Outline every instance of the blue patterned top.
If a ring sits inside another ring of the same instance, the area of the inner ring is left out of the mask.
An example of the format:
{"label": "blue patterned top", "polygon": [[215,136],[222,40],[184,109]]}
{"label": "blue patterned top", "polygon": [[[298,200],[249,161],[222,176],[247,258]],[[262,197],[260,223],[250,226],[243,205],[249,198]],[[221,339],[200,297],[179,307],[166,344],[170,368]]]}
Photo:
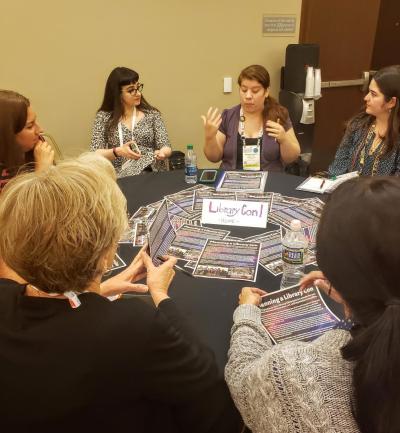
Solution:
{"label": "blue patterned top", "polygon": [[[362,175],[369,176],[374,174],[379,175],[400,175],[400,141],[399,139],[397,149],[386,155],[381,157],[379,161],[375,163],[375,170],[373,170],[376,157],[380,155],[382,142],[378,147],[370,156],[371,147],[375,138],[375,132],[370,133],[365,141],[364,149],[359,150],[365,135],[365,129],[360,128],[356,129],[352,128],[348,128],[336,153],[334,160],[329,167],[328,171],[330,176],[336,176],[353,171],[357,171]],[[360,153],[364,154],[364,163],[362,160]]]}

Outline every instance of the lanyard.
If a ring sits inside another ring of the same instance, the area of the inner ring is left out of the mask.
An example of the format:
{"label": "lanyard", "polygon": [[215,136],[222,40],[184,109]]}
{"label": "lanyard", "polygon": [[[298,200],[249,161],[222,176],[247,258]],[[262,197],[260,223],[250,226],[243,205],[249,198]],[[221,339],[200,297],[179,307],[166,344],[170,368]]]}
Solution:
{"label": "lanyard", "polygon": [[[66,291],[62,293],[53,293],[45,292],[39,289],[31,284],[27,284],[27,286],[28,286],[38,293],[38,296],[42,297],[41,292],[45,295],[45,297],[53,298],[53,299],[58,297],[63,296],[69,300],[70,306],[74,309],[80,307],[81,303],[81,302],[78,297],[81,294],[85,292]],[[113,301],[120,298],[122,294],[119,294],[115,295],[106,297],[111,301]]]}
{"label": "lanyard", "polygon": [[74,291],[66,291],[62,293],[59,293],[45,292],[39,289],[33,285],[31,284],[27,284],[26,286],[29,290],[30,288],[34,290],[38,295],[36,296],[42,297],[44,296],[39,294],[42,293],[47,297],[52,298],[56,298],[62,296],[66,297],[69,301],[70,304],[72,308],[78,308],[81,304],[81,303],[78,297],[80,293],[78,293]]}
{"label": "lanyard", "polygon": [[[131,140],[134,141],[134,137],[133,132],[136,122],[137,115],[136,110],[136,106],[134,106],[132,118],[131,127]],[[123,142],[122,124],[121,121],[118,124],[118,130],[120,146],[122,147],[124,143]]]}
{"label": "lanyard", "polygon": [[[244,133],[245,131],[245,123],[244,125],[245,120],[245,116],[244,116],[242,107],[240,108],[239,127],[240,135],[242,142],[243,146],[246,146],[246,138]],[[263,135],[263,126],[261,126],[257,140],[256,146],[260,146]]]}

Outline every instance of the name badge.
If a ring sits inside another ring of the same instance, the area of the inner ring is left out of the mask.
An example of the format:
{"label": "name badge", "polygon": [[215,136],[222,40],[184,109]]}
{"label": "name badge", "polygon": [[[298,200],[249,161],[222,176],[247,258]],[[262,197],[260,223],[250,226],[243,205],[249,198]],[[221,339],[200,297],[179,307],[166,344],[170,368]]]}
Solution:
{"label": "name badge", "polygon": [[246,145],[244,146],[243,147],[243,170],[256,171],[260,171],[260,146],[258,145]]}

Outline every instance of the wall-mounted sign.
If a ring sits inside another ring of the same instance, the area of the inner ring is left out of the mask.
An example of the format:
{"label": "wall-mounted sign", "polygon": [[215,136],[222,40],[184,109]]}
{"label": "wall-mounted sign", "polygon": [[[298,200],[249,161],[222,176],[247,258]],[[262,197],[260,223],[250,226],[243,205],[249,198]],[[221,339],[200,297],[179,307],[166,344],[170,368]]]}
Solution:
{"label": "wall-mounted sign", "polygon": [[264,36],[292,36],[296,31],[296,15],[288,15],[268,14],[263,15],[262,27],[262,31]]}

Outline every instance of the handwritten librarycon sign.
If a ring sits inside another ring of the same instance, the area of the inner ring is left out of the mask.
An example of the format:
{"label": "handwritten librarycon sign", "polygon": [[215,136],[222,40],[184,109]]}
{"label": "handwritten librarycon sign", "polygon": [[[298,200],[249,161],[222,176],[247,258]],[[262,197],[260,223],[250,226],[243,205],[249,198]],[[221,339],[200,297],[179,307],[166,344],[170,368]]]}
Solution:
{"label": "handwritten librarycon sign", "polygon": [[267,224],[268,206],[268,202],[261,202],[241,201],[214,199],[203,199],[202,216],[202,223],[225,225],[230,225],[265,228]]}

